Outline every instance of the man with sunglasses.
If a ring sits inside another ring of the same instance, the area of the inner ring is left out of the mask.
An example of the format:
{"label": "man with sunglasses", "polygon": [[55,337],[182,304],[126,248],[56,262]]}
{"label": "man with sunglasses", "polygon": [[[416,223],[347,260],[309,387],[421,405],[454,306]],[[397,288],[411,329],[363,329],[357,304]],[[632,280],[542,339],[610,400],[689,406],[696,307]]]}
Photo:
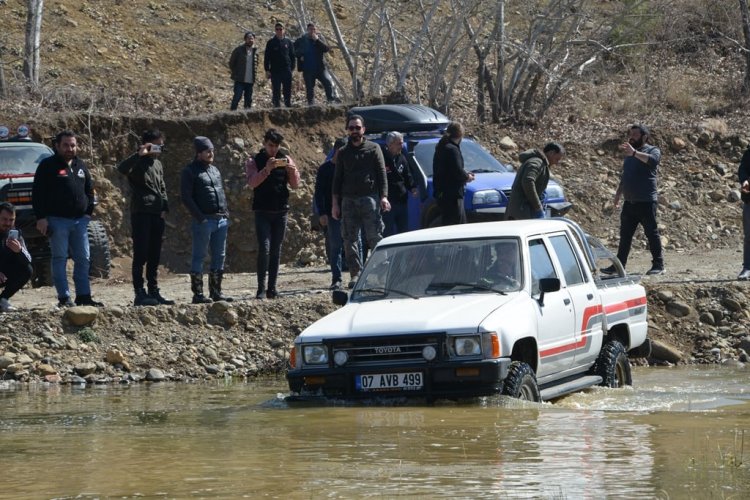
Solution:
{"label": "man with sunglasses", "polygon": [[350,115],[347,120],[348,142],[338,153],[334,174],[332,196],[332,218],[342,221],[342,234],[346,259],[350,274],[349,288],[353,288],[359,276],[363,263],[358,250],[358,237],[360,229],[364,229],[365,239],[369,248],[373,248],[382,239],[383,225],[380,213],[389,211],[391,207],[388,198],[388,185],[384,159],[381,149],[377,144],[366,139],[363,116],[358,115]]}
{"label": "man with sunglasses", "polygon": [[283,24],[277,22],[275,25],[275,36],[267,42],[264,55],[264,67],[267,77],[271,79],[272,87],[272,103],[274,107],[280,107],[280,100],[283,86],[284,103],[286,107],[291,107],[291,101],[292,73],[296,65],[296,57],[293,43],[289,38],[285,37]]}

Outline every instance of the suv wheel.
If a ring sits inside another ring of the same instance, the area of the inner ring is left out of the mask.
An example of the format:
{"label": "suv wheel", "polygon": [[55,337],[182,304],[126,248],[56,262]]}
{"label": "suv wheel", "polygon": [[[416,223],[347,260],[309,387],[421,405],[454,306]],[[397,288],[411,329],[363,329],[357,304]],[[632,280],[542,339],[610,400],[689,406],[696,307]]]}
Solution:
{"label": "suv wheel", "polygon": [[90,221],[88,227],[88,233],[90,253],[90,268],[89,275],[92,277],[108,278],[110,276],[111,260],[109,242],[106,230],[101,221]]}

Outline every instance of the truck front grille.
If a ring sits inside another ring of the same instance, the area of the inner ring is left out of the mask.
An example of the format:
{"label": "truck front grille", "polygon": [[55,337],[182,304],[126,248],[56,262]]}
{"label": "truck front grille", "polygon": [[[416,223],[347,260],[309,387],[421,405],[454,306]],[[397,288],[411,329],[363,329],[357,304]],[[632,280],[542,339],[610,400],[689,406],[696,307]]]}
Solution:
{"label": "truck front grille", "polygon": [[349,356],[348,365],[357,365],[361,366],[377,364],[396,364],[406,362],[425,362],[422,352],[426,346],[433,346],[437,353],[437,359],[441,359],[443,353],[442,348],[444,335],[438,334],[407,336],[361,338],[345,341],[332,342],[332,352],[344,350]]}

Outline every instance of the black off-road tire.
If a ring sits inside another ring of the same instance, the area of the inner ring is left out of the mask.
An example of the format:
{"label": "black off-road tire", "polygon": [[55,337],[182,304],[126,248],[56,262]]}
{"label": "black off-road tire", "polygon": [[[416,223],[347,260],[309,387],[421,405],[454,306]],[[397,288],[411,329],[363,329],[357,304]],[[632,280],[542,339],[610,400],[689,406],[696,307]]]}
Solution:
{"label": "black off-road tire", "polygon": [[518,399],[536,402],[540,402],[541,398],[534,371],[526,362],[514,361],[510,366],[507,378],[504,380],[501,394],[513,397]]}
{"label": "black off-road tire", "polygon": [[613,388],[619,388],[628,385],[632,385],[632,379],[631,368],[625,347],[619,341],[613,340],[606,343],[602,349],[597,360],[592,368],[591,372],[602,377],[602,381],[601,386]]}
{"label": "black off-road tire", "polygon": [[437,227],[441,225],[442,221],[441,213],[436,201],[433,200],[424,207],[420,222],[421,228],[428,228]]}
{"label": "black off-road tire", "polygon": [[89,275],[92,277],[109,278],[111,267],[111,258],[109,242],[106,230],[103,224],[99,221],[91,220],[88,226],[88,234],[90,254],[90,266]]}
{"label": "black off-road tire", "polygon": [[44,258],[40,259],[33,259],[32,263],[33,271],[32,277],[30,283],[33,288],[38,288],[44,286],[52,286],[53,282],[52,277],[51,262],[50,258]]}

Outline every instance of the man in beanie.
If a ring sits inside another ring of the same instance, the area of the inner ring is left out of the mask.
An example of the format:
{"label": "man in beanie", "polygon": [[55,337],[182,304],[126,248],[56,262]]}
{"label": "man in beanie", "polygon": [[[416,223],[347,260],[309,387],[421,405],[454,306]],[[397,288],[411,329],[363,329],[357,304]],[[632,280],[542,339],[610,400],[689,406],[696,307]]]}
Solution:
{"label": "man in beanie", "polygon": [[244,43],[235,48],[232,53],[229,60],[229,66],[231,73],[231,77],[234,82],[234,92],[230,107],[230,110],[236,110],[244,92],[244,109],[250,109],[252,105],[253,87],[257,79],[258,54],[255,45],[255,35],[251,32],[246,32],[244,36]]}
{"label": "man in beanie", "polygon": [[[227,233],[229,224],[227,202],[220,171],[212,163],[214,159],[214,148],[212,142],[206,137],[198,136],[193,139],[196,154],[194,161],[184,167],[181,174],[181,199],[192,216],[191,230],[192,234],[191,289],[193,293],[192,304],[208,303],[212,301],[232,301],[233,299],[222,295],[222,282],[226,248]],[[203,293],[203,262],[209,248],[211,252],[211,258],[209,280],[209,299]]]}

